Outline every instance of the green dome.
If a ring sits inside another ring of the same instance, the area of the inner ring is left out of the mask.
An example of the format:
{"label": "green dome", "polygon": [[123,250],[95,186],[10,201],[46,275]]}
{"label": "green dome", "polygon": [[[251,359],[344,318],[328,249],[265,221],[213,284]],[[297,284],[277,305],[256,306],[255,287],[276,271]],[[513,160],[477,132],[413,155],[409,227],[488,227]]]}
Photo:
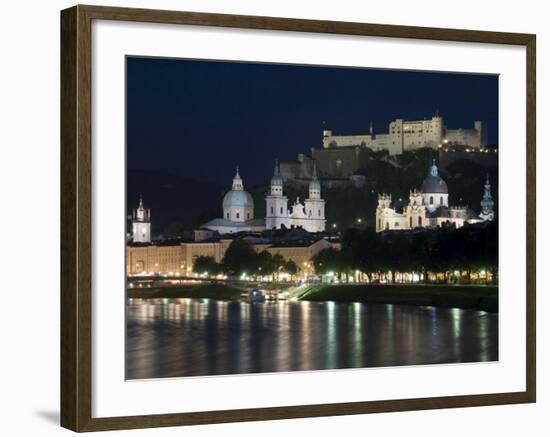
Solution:
{"label": "green dome", "polygon": [[254,202],[252,197],[247,191],[241,190],[231,190],[226,193],[223,199],[223,208],[232,207],[254,207]]}
{"label": "green dome", "polygon": [[317,179],[310,181],[309,188],[311,190],[320,190],[321,188],[320,181]]}

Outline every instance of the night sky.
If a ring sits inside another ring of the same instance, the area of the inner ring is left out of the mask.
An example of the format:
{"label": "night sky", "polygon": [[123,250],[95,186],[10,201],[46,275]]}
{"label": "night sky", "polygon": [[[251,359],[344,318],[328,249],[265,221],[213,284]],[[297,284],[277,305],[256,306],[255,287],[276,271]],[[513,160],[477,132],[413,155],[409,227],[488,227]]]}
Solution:
{"label": "night sky", "polygon": [[145,58],[128,57],[127,63],[127,169],[165,170],[202,181],[230,185],[236,164],[240,166],[245,185],[249,187],[270,178],[274,159],[295,159],[299,152],[310,153],[310,148],[322,146],[322,129],[331,129],[334,134],[366,133],[372,119],[375,132],[386,133],[390,121],[396,118],[415,119],[431,118],[437,110],[449,128],[471,128],[475,119],[488,122],[489,143],[498,145],[498,76],[488,75],[436,73],[349,68]]}

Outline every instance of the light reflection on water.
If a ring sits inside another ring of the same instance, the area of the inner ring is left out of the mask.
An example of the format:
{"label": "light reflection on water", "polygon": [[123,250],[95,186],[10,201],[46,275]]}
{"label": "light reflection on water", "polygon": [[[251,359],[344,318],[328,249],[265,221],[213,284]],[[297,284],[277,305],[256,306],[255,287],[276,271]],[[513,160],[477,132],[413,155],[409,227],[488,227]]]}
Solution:
{"label": "light reflection on water", "polygon": [[209,299],[130,299],[128,305],[126,359],[128,379],[307,370],[489,361],[498,360],[498,315],[480,311],[410,306],[323,302],[301,302],[249,303],[236,301],[228,302]]}

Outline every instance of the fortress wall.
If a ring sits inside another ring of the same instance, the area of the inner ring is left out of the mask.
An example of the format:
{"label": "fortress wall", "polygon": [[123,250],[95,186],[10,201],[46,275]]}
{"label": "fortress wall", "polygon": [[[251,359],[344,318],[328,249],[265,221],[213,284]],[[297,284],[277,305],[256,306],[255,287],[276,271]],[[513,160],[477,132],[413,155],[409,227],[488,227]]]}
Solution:
{"label": "fortress wall", "polygon": [[320,149],[312,150],[313,157],[317,164],[317,170],[320,177],[324,177],[328,176],[333,177],[339,177],[346,178],[350,176],[360,167],[361,149],[360,147],[348,147],[344,148]]}
{"label": "fortress wall", "polygon": [[445,136],[445,140],[452,144],[456,144],[468,146],[473,147],[480,147],[486,144],[482,144],[481,133],[475,129],[448,129]]}
{"label": "fortress wall", "polygon": [[279,165],[281,177],[286,181],[289,180],[304,178],[308,179],[311,178],[313,169],[313,162],[312,158],[303,154],[299,154],[299,161],[281,161]]}
{"label": "fortress wall", "polygon": [[323,147],[326,148],[335,147],[339,147],[358,146],[363,144],[368,145],[371,141],[371,134],[360,134],[358,135],[336,135],[324,136],[323,141]]}
{"label": "fortress wall", "polygon": [[472,152],[458,151],[452,152],[453,151],[446,152],[440,149],[439,154],[438,162],[441,169],[445,170],[455,161],[463,159],[469,160],[484,166],[492,166],[496,167],[498,164],[498,153],[493,151],[487,152],[476,151]]}

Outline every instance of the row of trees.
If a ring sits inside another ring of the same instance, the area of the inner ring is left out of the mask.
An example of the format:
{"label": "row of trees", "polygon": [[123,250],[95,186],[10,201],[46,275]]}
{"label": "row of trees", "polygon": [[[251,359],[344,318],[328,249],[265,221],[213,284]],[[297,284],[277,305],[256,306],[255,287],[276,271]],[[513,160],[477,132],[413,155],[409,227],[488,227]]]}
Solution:
{"label": "row of trees", "polygon": [[429,272],[442,275],[447,281],[452,271],[471,272],[483,270],[490,272],[496,281],[498,270],[498,224],[496,221],[483,226],[465,226],[458,229],[450,228],[443,228],[427,232],[394,232],[376,233],[373,228],[357,229],[349,229],[344,233],[341,251],[331,248],[325,249],[313,259],[317,274],[333,272],[338,275],[346,275],[357,270],[367,275],[370,279],[372,275],[391,272],[391,280],[395,281],[395,273],[414,273],[423,274],[426,279]]}
{"label": "row of trees", "polygon": [[295,263],[291,260],[285,260],[281,255],[277,254],[273,255],[265,250],[259,253],[254,250],[252,246],[245,241],[236,239],[232,242],[228,248],[223,258],[221,263],[217,263],[213,257],[209,256],[200,256],[195,259],[193,266],[193,272],[200,274],[205,274],[208,276],[215,276],[219,274],[224,274],[234,277],[244,275],[255,277],[270,276],[274,279],[278,279],[281,273],[286,273],[292,276],[296,274],[298,269]]}

